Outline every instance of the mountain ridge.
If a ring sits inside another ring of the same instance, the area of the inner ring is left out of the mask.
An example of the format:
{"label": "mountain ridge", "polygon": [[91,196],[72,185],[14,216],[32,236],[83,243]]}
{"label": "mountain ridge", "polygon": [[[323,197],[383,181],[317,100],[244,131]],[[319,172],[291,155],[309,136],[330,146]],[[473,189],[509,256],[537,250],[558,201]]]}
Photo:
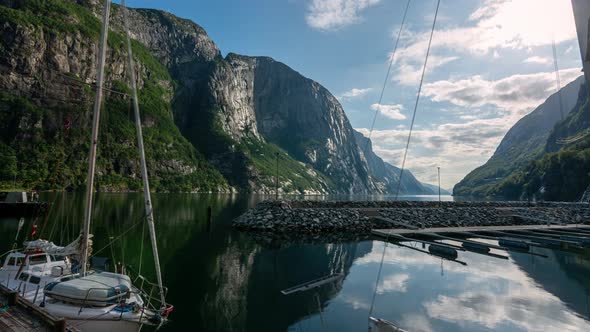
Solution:
{"label": "mountain ridge", "polygon": [[[489,196],[495,194],[495,187],[514,172],[523,167],[542,155],[548,138],[553,127],[560,121],[559,94],[554,93],[532,111],[516,122],[506,134],[489,160],[483,165],[470,172],[458,183],[453,187],[453,194],[459,196]],[[564,116],[567,116],[575,105],[578,98],[578,92],[584,80],[583,75],[565,86],[560,90],[563,106]]]}
{"label": "mountain ridge", "polygon": [[[274,193],[277,172],[280,193],[386,193],[378,180],[369,173],[369,166],[358,151],[354,132],[339,101],[323,86],[270,57],[252,57],[230,53],[225,58],[204,29],[195,23],[160,10],[130,9],[129,22],[138,71],[144,125],[151,136],[146,141],[148,159],[156,190],[171,191],[223,191],[232,190]],[[93,92],[90,88],[94,82],[101,3],[95,0],[49,0],[41,3],[1,0],[0,14],[8,24],[3,27],[5,35],[12,39],[2,41],[0,59],[5,78],[0,80],[0,89],[7,93],[6,100],[17,96],[37,107],[47,108],[36,122],[41,124],[40,129],[30,122],[20,134],[9,131],[4,135],[0,148],[6,160],[18,159],[15,166],[1,177],[7,184],[14,172],[28,179],[20,184],[37,188],[61,167],[67,168],[73,183],[63,183],[63,175],[46,186],[80,187],[83,180],[84,143],[89,119],[89,106]],[[107,119],[100,146],[106,147],[99,157],[99,189],[104,190],[133,190],[139,187],[137,163],[134,159],[132,121],[125,115],[128,89],[121,7],[113,3],[107,57],[107,88],[124,94],[107,93],[106,105],[116,108],[103,114]],[[18,149],[32,149],[22,142],[22,137],[35,132],[44,139],[45,153],[22,155]],[[75,145],[69,144],[60,123],[69,122],[72,112],[78,117],[73,122],[77,133]],[[33,174],[33,166],[27,158],[47,159],[43,173]],[[23,122],[13,107],[2,114],[10,119],[7,123]],[[62,159],[51,156],[51,150],[64,151],[72,148],[76,153],[61,152]],[[68,99],[53,103],[48,100],[68,95]],[[38,46],[39,41],[52,47]],[[76,108],[76,112],[63,110]]]}

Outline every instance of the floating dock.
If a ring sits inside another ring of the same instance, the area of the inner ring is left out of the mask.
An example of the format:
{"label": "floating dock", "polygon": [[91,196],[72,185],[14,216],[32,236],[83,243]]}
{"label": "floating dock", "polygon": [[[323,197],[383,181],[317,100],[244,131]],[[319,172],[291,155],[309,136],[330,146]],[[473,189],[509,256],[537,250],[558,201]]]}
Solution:
{"label": "floating dock", "polygon": [[590,231],[590,226],[579,224],[557,225],[550,224],[552,225],[522,225],[500,226],[484,226],[462,227],[441,227],[418,229],[376,229],[371,232],[374,234],[383,237],[394,235],[402,235],[406,234],[411,235],[416,235],[432,233],[442,234],[449,233],[464,233],[468,232],[470,233],[494,231],[505,231],[536,230],[575,230]]}
{"label": "floating dock", "polygon": [[[491,249],[524,253],[536,256],[545,257],[547,256],[530,251],[530,247],[540,247],[561,250],[581,249],[590,247],[590,226],[577,224],[561,225],[549,225],[486,226],[468,227],[447,227],[416,229],[375,229],[371,233],[399,246],[407,247],[400,242],[418,242],[429,246],[428,251],[423,252],[449,260],[455,261],[458,256],[458,251],[467,251],[482,255],[503,259],[507,259],[509,257],[490,252]],[[476,241],[477,238],[498,241],[497,245],[486,242]],[[460,246],[440,241],[451,241],[460,243]]]}

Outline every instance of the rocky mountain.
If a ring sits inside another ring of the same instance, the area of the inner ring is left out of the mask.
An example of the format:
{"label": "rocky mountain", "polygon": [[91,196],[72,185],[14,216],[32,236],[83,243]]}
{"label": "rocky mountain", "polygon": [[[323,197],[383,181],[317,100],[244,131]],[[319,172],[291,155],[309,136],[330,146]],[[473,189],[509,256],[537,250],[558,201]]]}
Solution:
{"label": "rocky mountain", "polygon": [[[459,196],[486,196],[498,194],[496,187],[515,172],[527,166],[530,162],[543,155],[546,143],[554,126],[561,120],[559,100],[559,95],[555,93],[533,111],[518,121],[507,133],[491,158],[483,165],[472,171],[454,187],[453,194]],[[578,94],[585,78],[581,76],[560,90],[564,114],[567,115],[574,107],[578,99]]]}
{"label": "rocky mountain", "polygon": [[[355,130],[354,133],[359,153],[367,163],[371,176],[376,183],[381,192],[396,194],[401,169],[390,164],[384,161],[372,151],[372,141],[359,132]],[[403,178],[400,187],[400,192],[407,194],[427,194],[431,195],[438,194],[438,188],[439,187],[419,182],[409,170],[404,170]],[[449,195],[448,191],[441,189],[441,194]]]}
{"label": "rocky mountain", "polygon": [[[159,10],[131,9],[129,18],[134,54],[136,59],[149,165],[156,191],[226,191],[233,187],[241,191],[274,192],[277,173],[279,191],[287,193],[387,193],[397,180],[394,171],[371,174],[371,167],[359,151],[354,132],[340,104],[328,90],[285,65],[267,57],[250,57],[230,53],[225,58],[203,28],[192,22]],[[0,136],[0,158],[9,165],[0,174],[0,184],[7,186],[16,177],[18,186],[48,188],[77,188],[83,184],[92,105],[100,27],[101,0],[58,0],[36,1],[0,0],[0,71],[0,108],[3,130]],[[130,111],[125,45],[122,30],[123,19],[121,8],[113,3],[107,57],[107,93],[101,128],[98,176],[98,187],[103,190],[136,190],[140,185],[132,117]],[[402,187],[413,193],[421,188],[415,178],[409,177]]]}
{"label": "rocky mountain", "polygon": [[[0,175],[3,186],[46,189],[83,187],[87,168],[87,154],[90,133],[100,22],[92,11],[72,1],[19,1],[1,0],[0,5],[0,155],[3,166]],[[225,191],[229,188],[225,180],[181,134],[173,122],[171,101],[174,94],[174,82],[168,71],[143,44],[134,41],[133,48],[137,62],[138,82],[148,160],[154,189],[162,191]],[[102,115],[97,173],[97,190],[138,190],[141,185],[134,124],[132,119],[128,86],[126,52],[123,35],[111,30],[106,64],[106,102]],[[90,7],[92,2],[83,2]]]}
{"label": "rocky mountain", "polygon": [[590,101],[587,81],[580,89],[578,100],[575,106],[564,120],[558,122],[550,133],[545,146],[543,153],[527,165],[504,180],[494,189],[496,193],[512,199],[519,198],[546,200],[577,201],[581,199],[585,191],[590,191]]}

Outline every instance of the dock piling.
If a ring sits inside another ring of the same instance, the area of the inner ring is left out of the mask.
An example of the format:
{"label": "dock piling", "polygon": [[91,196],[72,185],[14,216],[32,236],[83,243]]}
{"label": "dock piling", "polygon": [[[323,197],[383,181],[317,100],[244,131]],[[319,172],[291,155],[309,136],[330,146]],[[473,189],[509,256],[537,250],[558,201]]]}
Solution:
{"label": "dock piling", "polygon": [[8,306],[16,306],[18,302],[19,294],[17,291],[12,291],[8,293]]}

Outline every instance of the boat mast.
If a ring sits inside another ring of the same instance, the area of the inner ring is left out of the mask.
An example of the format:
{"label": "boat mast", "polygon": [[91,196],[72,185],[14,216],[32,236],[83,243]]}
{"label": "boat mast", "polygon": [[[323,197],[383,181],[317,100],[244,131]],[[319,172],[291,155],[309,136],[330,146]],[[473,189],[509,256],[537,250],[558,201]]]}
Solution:
{"label": "boat mast", "polygon": [[100,49],[97,74],[96,91],[92,129],[90,150],[89,155],[89,167],[86,191],[86,200],[83,229],[81,244],[81,272],[83,276],[86,275],[86,267],[88,258],[90,225],[92,216],[93,193],[96,155],[98,140],[98,135],[100,115],[103,91],[104,69],[106,54],[110,5],[110,0],[104,0],[103,21],[101,33]]}
{"label": "boat mast", "polygon": [[127,18],[128,10],[124,0],[121,3],[123,8],[124,24],[127,42],[128,54],[128,61],[131,84],[133,95],[133,101],[137,138],[140,158],[144,195],[144,199],[147,221],[149,229],[151,244],[160,296],[162,307],[166,304],[158,252],[155,230],[153,212],[149,182],[143,140],[141,120],[138,102],[135,68],[133,59],[130,35],[129,31],[128,16]]}

